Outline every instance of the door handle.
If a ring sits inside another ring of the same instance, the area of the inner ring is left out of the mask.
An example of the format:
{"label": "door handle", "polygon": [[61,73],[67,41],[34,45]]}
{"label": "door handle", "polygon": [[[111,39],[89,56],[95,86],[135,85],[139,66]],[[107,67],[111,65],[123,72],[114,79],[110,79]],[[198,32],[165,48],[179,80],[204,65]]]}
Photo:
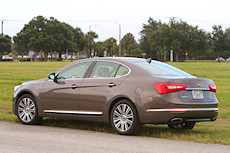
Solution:
{"label": "door handle", "polygon": [[79,87],[74,84],[71,86],[69,87],[73,89],[74,89]]}
{"label": "door handle", "polygon": [[110,83],[106,85],[111,88],[112,87],[116,86],[117,85],[113,83]]}

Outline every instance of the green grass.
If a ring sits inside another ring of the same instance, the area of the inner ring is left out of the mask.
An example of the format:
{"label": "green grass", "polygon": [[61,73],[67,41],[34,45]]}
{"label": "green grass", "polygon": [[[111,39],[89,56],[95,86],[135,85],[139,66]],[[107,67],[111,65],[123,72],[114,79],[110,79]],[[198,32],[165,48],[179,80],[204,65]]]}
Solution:
{"label": "green grass", "polygon": [[[218,63],[214,61],[189,61],[182,63],[168,63],[198,77],[207,78],[212,79],[215,83],[217,87],[217,97],[219,101],[219,113],[217,121],[213,122],[207,122],[197,123],[193,130],[185,130],[179,131],[171,130],[165,125],[144,125],[140,134],[142,136],[162,138],[178,140],[182,140],[198,142],[230,145],[230,62],[222,62]],[[47,77],[48,73],[57,71],[57,70],[70,63],[71,62],[0,62],[0,121],[7,121],[18,122],[16,116],[12,114],[11,107],[13,91],[14,86],[18,85],[26,81],[31,80],[43,78]],[[104,132],[115,133],[109,124],[70,120],[54,119],[48,118],[44,118],[43,125],[48,126],[63,127],[70,128],[87,130]]]}

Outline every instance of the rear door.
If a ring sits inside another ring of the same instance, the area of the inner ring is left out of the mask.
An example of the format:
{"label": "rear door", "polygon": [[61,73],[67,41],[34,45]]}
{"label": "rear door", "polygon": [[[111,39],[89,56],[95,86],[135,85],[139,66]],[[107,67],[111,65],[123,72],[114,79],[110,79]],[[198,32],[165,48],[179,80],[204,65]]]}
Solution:
{"label": "rear door", "polygon": [[102,115],[105,109],[107,103],[112,97],[114,93],[117,89],[121,83],[127,76],[130,72],[129,68],[119,63],[112,62],[106,61],[97,61],[88,78],[83,79],[79,93],[79,103],[78,107],[80,112],[84,114],[93,115]]}

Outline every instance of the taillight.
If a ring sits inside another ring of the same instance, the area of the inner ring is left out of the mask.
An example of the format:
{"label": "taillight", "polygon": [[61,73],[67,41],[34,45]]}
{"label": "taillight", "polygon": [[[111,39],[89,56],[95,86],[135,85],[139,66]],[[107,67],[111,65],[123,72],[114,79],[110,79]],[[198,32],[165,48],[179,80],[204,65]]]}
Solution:
{"label": "taillight", "polygon": [[186,85],[182,84],[166,83],[155,83],[154,86],[156,90],[157,90],[159,94],[164,94],[178,91],[183,90],[187,89],[186,88]]}
{"label": "taillight", "polygon": [[216,92],[216,85],[214,84],[210,85],[209,84],[209,89],[214,92]]}

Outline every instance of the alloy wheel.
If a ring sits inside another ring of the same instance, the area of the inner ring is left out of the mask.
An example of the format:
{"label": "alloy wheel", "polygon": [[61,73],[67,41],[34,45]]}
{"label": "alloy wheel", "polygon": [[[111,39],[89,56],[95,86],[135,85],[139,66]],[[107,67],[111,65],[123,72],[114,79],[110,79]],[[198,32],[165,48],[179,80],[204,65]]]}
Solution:
{"label": "alloy wheel", "polygon": [[21,120],[26,123],[27,123],[31,122],[34,118],[35,117],[36,109],[34,101],[30,98],[26,97],[26,98],[21,99],[18,104],[18,115]]}
{"label": "alloy wheel", "polygon": [[132,108],[129,105],[125,104],[119,104],[115,109],[113,113],[113,123],[116,129],[119,131],[123,132],[128,131],[133,124],[134,116]]}

